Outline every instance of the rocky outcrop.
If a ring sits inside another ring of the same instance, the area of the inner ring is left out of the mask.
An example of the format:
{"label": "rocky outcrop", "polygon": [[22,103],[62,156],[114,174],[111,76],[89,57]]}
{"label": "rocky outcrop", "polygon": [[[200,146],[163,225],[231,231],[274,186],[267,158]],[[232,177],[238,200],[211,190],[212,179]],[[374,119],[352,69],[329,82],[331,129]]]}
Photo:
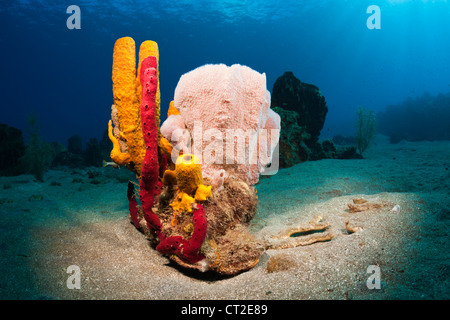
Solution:
{"label": "rocky outcrop", "polygon": [[298,163],[308,160],[310,152],[309,148],[305,145],[304,141],[308,139],[309,135],[305,130],[305,128],[298,125],[300,115],[295,111],[286,110],[280,107],[273,107],[272,109],[277,113],[278,113],[281,119],[281,126],[279,144],[279,164],[281,168],[285,168],[290,167]]}
{"label": "rocky outcrop", "polygon": [[286,168],[308,160],[316,160],[333,158],[342,159],[348,159],[355,158],[356,152],[356,148],[351,146],[344,146],[336,147],[331,139],[319,142],[320,133],[323,127],[328,109],[325,98],[320,92],[319,88],[311,84],[305,83],[296,78],[293,73],[288,71],[282,76],[278,78],[274,84],[272,93],[271,108],[280,115],[281,121],[281,129],[279,143],[279,161],[281,168]]}
{"label": "rocky outcrop", "polygon": [[305,132],[311,136],[303,142],[310,148],[318,141],[328,110],[324,96],[320,92],[319,88],[314,85],[303,82],[296,78],[292,72],[288,71],[275,81],[272,92],[271,105],[273,107],[277,106],[290,111],[294,111],[298,113],[298,126],[305,128]]}
{"label": "rocky outcrop", "polygon": [[0,124],[0,174],[9,176],[19,174],[21,170],[19,160],[25,153],[25,147],[22,132],[21,130],[14,127],[9,126],[5,124]]}

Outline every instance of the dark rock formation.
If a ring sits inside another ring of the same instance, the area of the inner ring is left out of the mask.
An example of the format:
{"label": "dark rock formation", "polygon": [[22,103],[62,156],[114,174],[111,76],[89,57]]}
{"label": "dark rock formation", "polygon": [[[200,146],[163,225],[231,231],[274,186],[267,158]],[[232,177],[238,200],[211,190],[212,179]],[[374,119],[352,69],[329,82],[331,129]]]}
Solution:
{"label": "dark rock formation", "polygon": [[289,167],[301,162],[309,160],[317,160],[330,158],[347,159],[355,158],[356,151],[356,147],[336,147],[332,140],[326,140],[322,142],[318,141],[328,110],[325,99],[322,95],[317,87],[311,84],[304,83],[297,79],[292,72],[285,72],[283,76],[279,77],[276,81],[273,88],[271,102],[272,109],[280,115],[281,121],[281,129],[279,143],[279,159],[281,168]]}
{"label": "dark rock formation", "polygon": [[51,167],[58,167],[63,166],[73,168],[81,168],[87,166],[101,167],[103,160],[107,161],[111,161],[109,154],[112,148],[112,144],[108,137],[108,133],[106,129],[100,142],[95,137],[89,139],[84,150],[82,146],[82,138],[78,135],[74,135],[68,139],[68,148],[58,148],[52,158]]}
{"label": "dark rock formation", "polygon": [[23,138],[22,131],[16,128],[9,126],[5,124],[0,124],[0,175],[7,175],[7,176],[20,174],[21,172],[20,164],[19,159],[24,155],[25,151],[25,146]]}
{"label": "dark rock formation", "polygon": [[102,159],[106,161],[112,161],[110,157],[110,154],[113,147],[113,145],[108,135],[108,129],[105,129],[103,133],[102,139],[99,142],[100,147],[102,156]]}
{"label": "dark rock formation", "polygon": [[77,135],[72,135],[68,140],[68,151],[73,154],[76,155],[81,155],[83,151],[82,144],[82,140],[81,136]]}
{"label": "dark rock formation", "polygon": [[278,107],[271,108],[280,115],[281,121],[281,127],[279,143],[279,165],[283,168],[290,167],[298,163],[308,160],[310,152],[309,148],[304,143],[305,138],[306,140],[310,136],[305,132],[305,128],[298,125],[299,119],[299,114],[295,111],[291,111]]}
{"label": "dark rock formation", "polygon": [[51,155],[51,148],[49,144],[43,140],[39,133],[39,128],[36,115],[32,113],[27,118],[27,128],[26,132],[27,138],[27,143],[24,155],[19,159],[23,172],[33,175],[37,181],[43,182],[44,175],[48,167]]}
{"label": "dark rock formation", "polygon": [[335,145],[342,145],[340,146],[348,145],[346,146],[351,145],[355,146],[356,144],[356,138],[353,136],[348,136],[336,135],[334,136],[333,136],[332,140]]}
{"label": "dark rock formation", "polygon": [[85,149],[84,156],[85,162],[87,166],[92,166],[101,167],[102,165],[103,158],[100,146],[97,139],[95,138],[90,138],[86,146],[86,151]]}
{"label": "dark rock formation", "polygon": [[425,94],[419,97],[413,98],[409,98],[399,104],[386,106],[386,110],[377,114],[377,122],[379,132],[390,137],[390,143],[397,143],[402,140],[413,141],[433,141],[450,140],[450,93],[442,94],[435,95]]}
{"label": "dark rock formation", "polygon": [[343,146],[339,147],[338,147],[336,151],[336,158],[339,159],[363,159],[363,157],[357,152],[357,148],[354,146],[341,147]]}
{"label": "dark rock formation", "polygon": [[303,128],[311,136],[304,141],[308,147],[312,147],[317,142],[324,124],[328,108],[326,104],[325,98],[320,92],[319,88],[314,85],[303,82],[296,78],[292,72],[289,71],[275,81],[272,92],[271,103],[272,107],[280,107],[286,110],[294,111],[298,113],[298,125]]}

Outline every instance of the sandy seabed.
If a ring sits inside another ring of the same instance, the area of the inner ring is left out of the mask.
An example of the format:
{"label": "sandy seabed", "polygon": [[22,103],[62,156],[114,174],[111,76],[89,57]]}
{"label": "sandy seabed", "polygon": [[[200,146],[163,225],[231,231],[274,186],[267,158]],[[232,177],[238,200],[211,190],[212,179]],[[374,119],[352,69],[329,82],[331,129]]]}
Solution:
{"label": "sandy seabed", "polygon": [[[287,228],[307,223],[320,217],[330,225],[329,230],[334,236],[332,240],[294,248],[265,250],[255,268],[232,277],[222,277],[210,272],[202,273],[182,269],[154,250],[144,235],[137,231],[129,221],[126,196],[127,169],[73,169],[48,171],[43,182],[35,182],[32,176],[0,177],[0,298],[6,299],[284,299],[450,299],[450,248],[448,244],[450,220],[450,142],[404,142],[390,145],[382,135],[367,151],[363,160],[325,160],[303,163],[280,171],[274,176],[262,179],[257,186],[259,198],[258,213],[250,225],[252,233],[261,239],[269,238]],[[81,273],[80,289],[67,289],[68,266],[79,266]],[[381,207],[351,214],[348,206],[356,198],[362,198]],[[376,265],[380,271],[380,289],[369,289],[366,282],[373,274],[367,272],[369,267]],[[346,230],[346,221],[362,230],[349,234]],[[400,205],[400,211],[390,211],[396,205]]]}

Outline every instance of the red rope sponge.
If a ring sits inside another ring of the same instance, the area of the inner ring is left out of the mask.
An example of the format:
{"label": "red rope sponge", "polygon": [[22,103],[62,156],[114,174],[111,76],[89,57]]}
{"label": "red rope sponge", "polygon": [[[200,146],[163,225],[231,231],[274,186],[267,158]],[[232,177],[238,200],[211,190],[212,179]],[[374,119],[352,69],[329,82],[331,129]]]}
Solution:
{"label": "red rope sponge", "polygon": [[164,254],[174,254],[184,261],[192,264],[204,259],[206,257],[199,252],[206,236],[207,222],[203,207],[203,206],[197,203],[197,209],[193,213],[193,218],[194,232],[189,240],[184,239],[180,236],[172,236],[167,238],[156,247],[157,251]]}

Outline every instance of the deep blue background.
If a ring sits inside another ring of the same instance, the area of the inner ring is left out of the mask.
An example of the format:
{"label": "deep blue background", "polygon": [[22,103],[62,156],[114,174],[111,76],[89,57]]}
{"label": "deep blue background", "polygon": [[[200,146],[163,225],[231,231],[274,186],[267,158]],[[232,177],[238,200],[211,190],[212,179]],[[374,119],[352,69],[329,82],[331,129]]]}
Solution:
{"label": "deep blue background", "polygon": [[[293,71],[300,80],[317,85],[327,100],[329,112],[322,134],[326,138],[338,133],[349,134],[354,133],[354,116],[359,105],[375,110],[383,110],[386,105],[400,102],[410,96],[415,97],[427,92],[433,94],[450,92],[450,3],[443,1],[373,0],[369,1],[321,0],[273,0],[245,1],[241,0],[211,1],[202,0],[166,1],[89,1],[85,0],[57,1],[2,1],[0,5],[0,92],[1,104],[0,121],[22,129],[26,128],[26,115],[32,112],[37,115],[42,134],[47,141],[59,141],[65,143],[72,134],[80,134],[86,142],[89,137],[100,138],[110,117],[110,107],[113,102],[111,75],[113,45],[116,39],[125,36],[132,36],[138,45],[146,39],[158,41],[160,51],[160,84],[162,95],[162,113],[165,114],[178,80],[182,74],[206,63],[244,64],[267,75],[267,86],[270,92],[276,78],[288,70]],[[72,4],[78,5],[81,10],[81,30],[66,29],[67,7]],[[374,4],[381,8],[381,30],[370,30],[366,27],[367,7]]]}

